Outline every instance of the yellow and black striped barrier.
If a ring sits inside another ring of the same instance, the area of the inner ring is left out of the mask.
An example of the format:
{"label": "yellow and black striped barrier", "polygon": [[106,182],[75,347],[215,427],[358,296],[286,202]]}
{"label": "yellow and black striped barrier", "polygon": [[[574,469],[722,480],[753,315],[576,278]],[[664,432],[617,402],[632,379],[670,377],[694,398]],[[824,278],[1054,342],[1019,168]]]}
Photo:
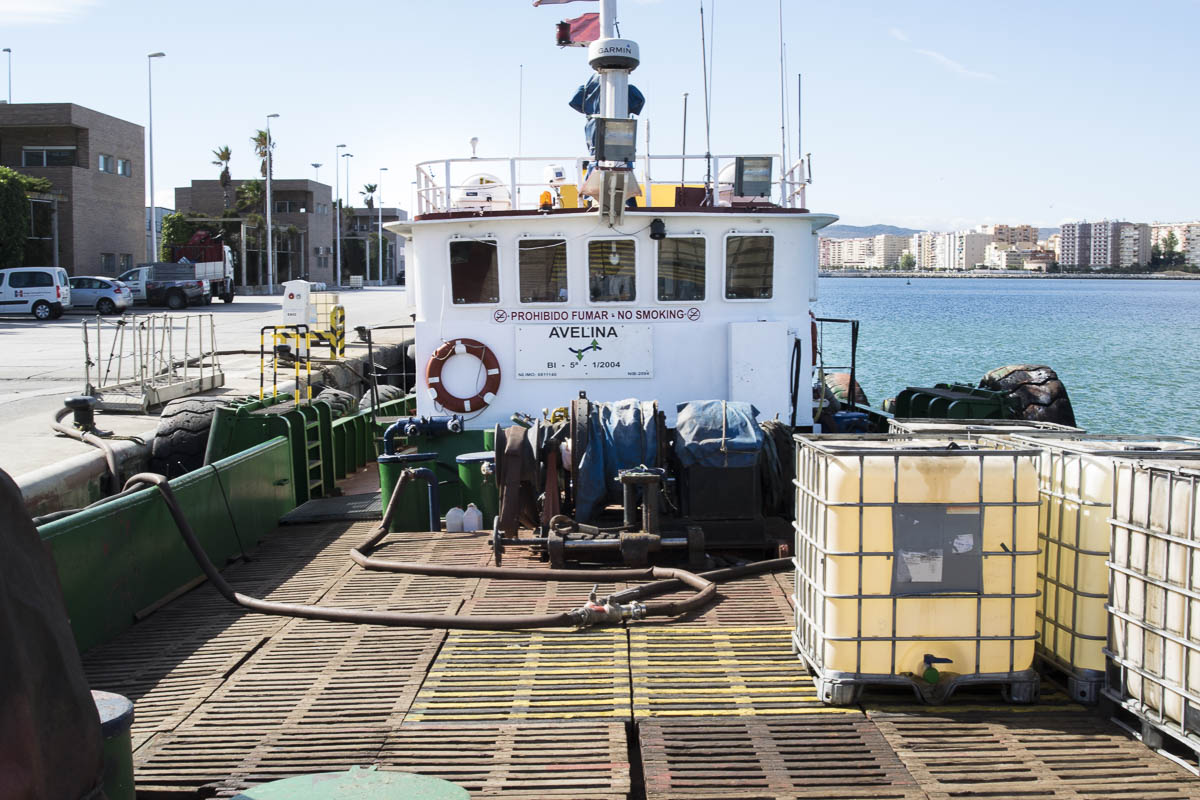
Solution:
{"label": "yellow and black striped barrier", "polygon": [[311,334],[307,325],[299,325],[275,325],[265,326],[260,329],[260,376],[259,399],[261,403],[265,396],[266,348],[267,331],[271,331],[272,353],[272,396],[277,395],[278,373],[278,358],[275,348],[284,344],[292,345],[293,359],[294,385],[293,395],[295,404],[299,405],[301,401],[301,362],[303,362],[306,401],[311,404],[312,398],[310,344]]}

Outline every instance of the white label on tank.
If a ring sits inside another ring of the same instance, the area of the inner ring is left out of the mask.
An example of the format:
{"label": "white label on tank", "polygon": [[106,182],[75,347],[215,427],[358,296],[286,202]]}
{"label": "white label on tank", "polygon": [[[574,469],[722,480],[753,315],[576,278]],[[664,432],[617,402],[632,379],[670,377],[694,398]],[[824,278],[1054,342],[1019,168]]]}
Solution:
{"label": "white label on tank", "polygon": [[975,537],[971,534],[958,534],[952,541],[952,549],[955,554],[962,554],[971,552],[974,548]]}
{"label": "white label on tank", "polygon": [[653,378],[653,342],[651,325],[605,324],[587,325],[537,325],[516,327],[516,377],[520,379],[603,378]]}
{"label": "white label on tank", "polygon": [[900,555],[909,572],[910,582],[915,583],[928,583],[941,582],[943,573],[943,549],[924,551],[909,551],[901,550]]}

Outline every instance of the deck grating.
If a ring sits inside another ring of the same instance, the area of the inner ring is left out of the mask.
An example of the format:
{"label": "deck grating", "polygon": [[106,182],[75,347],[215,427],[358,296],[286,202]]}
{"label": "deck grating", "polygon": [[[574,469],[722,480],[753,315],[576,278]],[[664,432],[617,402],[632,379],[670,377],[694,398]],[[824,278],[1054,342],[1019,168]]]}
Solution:
{"label": "deck grating", "polygon": [[640,725],[640,747],[647,800],[717,800],[723,798],[888,798],[907,800],[925,797],[873,724],[861,715],[816,714],[802,718],[762,716],[738,719],[686,718],[641,720]]}
{"label": "deck grating", "polygon": [[1200,797],[1200,783],[1186,770],[1159,757],[1106,722],[1090,714],[1009,713],[984,717],[872,715],[872,720],[908,770],[932,800],[959,797],[986,798],[1078,798],[1082,800],[1160,800]]}
{"label": "deck grating", "polygon": [[[139,791],[147,796],[228,797],[251,785],[291,775],[371,765],[436,775],[466,786],[476,798],[639,798],[642,778],[649,798],[885,798],[1025,797],[1144,800],[1200,796],[1200,782],[1062,696],[1049,692],[1038,706],[1012,709],[986,690],[959,693],[947,707],[919,706],[908,693],[868,695],[865,708],[831,709],[818,704],[808,675],[791,649],[790,573],[722,585],[719,604],[681,621],[641,621],[624,628],[497,633],[425,631],[267,617],[242,613],[204,585],[176,600],[84,659],[92,685],[125,693],[136,701],[135,764]],[[233,586],[248,594],[291,602],[455,614],[545,613],[577,607],[592,585],[439,578],[363,571],[348,561],[348,550],[364,538],[371,525],[340,523],[287,526],[225,572]],[[491,563],[484,534],[406,533],[389,536],[378,555],[391,559],[466,565]],[[509,566],[544,566],[535,555],[513,551],[504,558]],[[631,783],[630,745],[643,764]],[[616,583],[597,587],[602,595],[626,586]]]}

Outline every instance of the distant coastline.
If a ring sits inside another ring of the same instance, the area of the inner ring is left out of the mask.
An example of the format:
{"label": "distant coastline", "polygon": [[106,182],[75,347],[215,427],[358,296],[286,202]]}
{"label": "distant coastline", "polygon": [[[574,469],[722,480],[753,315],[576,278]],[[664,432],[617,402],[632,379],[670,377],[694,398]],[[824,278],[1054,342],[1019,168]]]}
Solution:
{"label": "distant coastline", "polygon": [[821,270],[818,275],[823,278],[978,278],[1001,279],[1075,279],[1096,280],[1200,280],[1200,274],[1176,272],[1166,273],[1115,274],[1061,273],[1047,273],[1024,271],[979,270],[963,271],[905,271],[883,270]]}

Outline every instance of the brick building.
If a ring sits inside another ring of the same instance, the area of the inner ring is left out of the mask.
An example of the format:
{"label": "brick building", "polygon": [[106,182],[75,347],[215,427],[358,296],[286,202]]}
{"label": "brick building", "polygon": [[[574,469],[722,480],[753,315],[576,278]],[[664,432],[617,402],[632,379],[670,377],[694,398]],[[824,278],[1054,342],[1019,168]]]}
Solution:
{"label": "brick building", "polygon": [[48,262],[57,256],[58,264],[73,274],[115,274],[141,260],[144,249],[145,181],[144,130],[141,126],[70,103],[33,103],[29,104],[0,104],[0,164],[32,176],[49,179],[57,202],[43,206],[55,217],[51,226],[57,233],[57,242],[39,250]]}
{"label": "brick building", "polygon": [[[276,248],[276,282],[297,278],[332,283],[334,276],[334,221],[331,186],[313,180],[272,178],[272,222],[280,242]],[[189,186],[175,188],[175,208],[181,212],[192,212],[219,218],[225,209],[225,196],[219,180],[193,180]],[[254,251],[255,234],[246,236],[248,251],[238,259],[248,267],[248,279],[238,270],[238,283],[261,283],[266,281],[259,274],[259,263],[265,271],[265,258],[262,253]],[[236,209],[237,188],[248,181],[233,180],[228,190],[229,209]],[[280,235],[294,227],[295,235]],[[262,214],[266,209],[258,209],[257,213]]]}

